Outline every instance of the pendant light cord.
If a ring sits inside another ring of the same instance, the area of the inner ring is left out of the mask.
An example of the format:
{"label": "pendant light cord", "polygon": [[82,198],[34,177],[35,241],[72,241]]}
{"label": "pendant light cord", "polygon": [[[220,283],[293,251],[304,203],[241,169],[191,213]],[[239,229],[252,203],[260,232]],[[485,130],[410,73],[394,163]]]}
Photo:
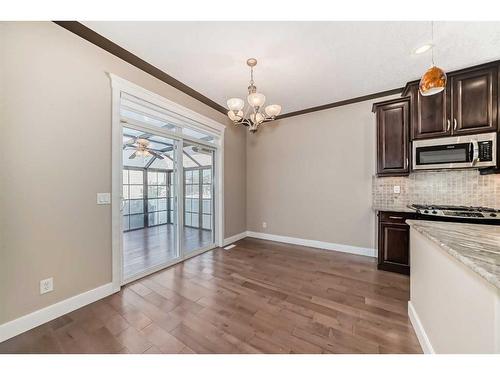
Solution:
{"label": "pendant light cord", "polygon": [[434,21],[431,21],[431,44],[432,42],[431,54],[432,66],[436,65],[434,63]]}

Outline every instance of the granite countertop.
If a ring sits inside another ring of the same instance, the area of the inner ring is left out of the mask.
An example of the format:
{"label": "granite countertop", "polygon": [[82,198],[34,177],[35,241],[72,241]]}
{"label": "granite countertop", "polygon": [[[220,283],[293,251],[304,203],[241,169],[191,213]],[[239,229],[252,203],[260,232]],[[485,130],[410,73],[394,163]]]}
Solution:
{"label": "granite countertop", "polygon": [[398,206],[378,205],[374,205],[373,204],[372,209],[377,212],[382,211],[399,212],[403,212],[414,213],[417,212],[413,209],[408,208],[410,207],[404,206]]}
{"label": "granite countertop", "polygon": [[414,229],[438,245],[459,261],[478,274],[490,283],[500,289],[500,226],[432,221],[414,220],[405,221]]}

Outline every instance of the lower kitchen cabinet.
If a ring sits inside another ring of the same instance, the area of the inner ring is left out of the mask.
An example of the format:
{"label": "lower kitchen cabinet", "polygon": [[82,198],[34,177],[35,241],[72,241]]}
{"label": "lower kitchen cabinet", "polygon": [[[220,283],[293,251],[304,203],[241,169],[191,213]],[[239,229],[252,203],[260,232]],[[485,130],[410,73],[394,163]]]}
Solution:
{"label": "lower kitchen cabinet", "polygon": [[404,222],[408,219],[414,219],[416,214],[404,212],[393,212],[379,211],[378,216],[378,269],[405,274],[410,274],[409,253],[409,226]]}

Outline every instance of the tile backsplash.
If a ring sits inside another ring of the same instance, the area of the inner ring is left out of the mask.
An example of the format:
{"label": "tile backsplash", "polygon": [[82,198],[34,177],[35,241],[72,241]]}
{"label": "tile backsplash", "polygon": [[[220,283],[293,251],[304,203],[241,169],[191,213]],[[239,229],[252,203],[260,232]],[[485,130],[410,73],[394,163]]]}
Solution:
{"label": "tile backsplash", "polygon": [[[379,177],[374,176],[372,184],[373,204],[375,208],[380,207],[397,209],[403,208],[412,203],[425,204],[442,204],[490,207],[500,209],[500,174],[482,175],[476,170],[457,170],[453,171],[434,171],[413,173],[406,177]],[[400,194],[394,194],[394,186],[400,186]]]}

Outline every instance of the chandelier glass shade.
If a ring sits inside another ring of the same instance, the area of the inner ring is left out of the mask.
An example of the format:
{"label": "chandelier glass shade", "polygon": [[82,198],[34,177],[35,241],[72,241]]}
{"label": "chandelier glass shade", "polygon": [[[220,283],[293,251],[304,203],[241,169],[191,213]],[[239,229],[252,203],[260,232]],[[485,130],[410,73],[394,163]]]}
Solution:
{"label": "chandelier glass shade", "polygon": [[244,112],[245,103],[243,99],[237,98],[232,98],[227,101],[228,112],[228,116],[235,125],[243,125],[249,128],[250,133],[255,133],[262,123],[272,121],[281,113],[281,106],[277,104],[272,104],[263,108],[267,97],[261,93],[257,92],[257,88],[254,84],[253,75],[253,69],[257,63],[257,59],[251,58],[246,61],[251,70],[251,75],[250,84],[248,87],[248,92],[247,101],[249,105]]}

